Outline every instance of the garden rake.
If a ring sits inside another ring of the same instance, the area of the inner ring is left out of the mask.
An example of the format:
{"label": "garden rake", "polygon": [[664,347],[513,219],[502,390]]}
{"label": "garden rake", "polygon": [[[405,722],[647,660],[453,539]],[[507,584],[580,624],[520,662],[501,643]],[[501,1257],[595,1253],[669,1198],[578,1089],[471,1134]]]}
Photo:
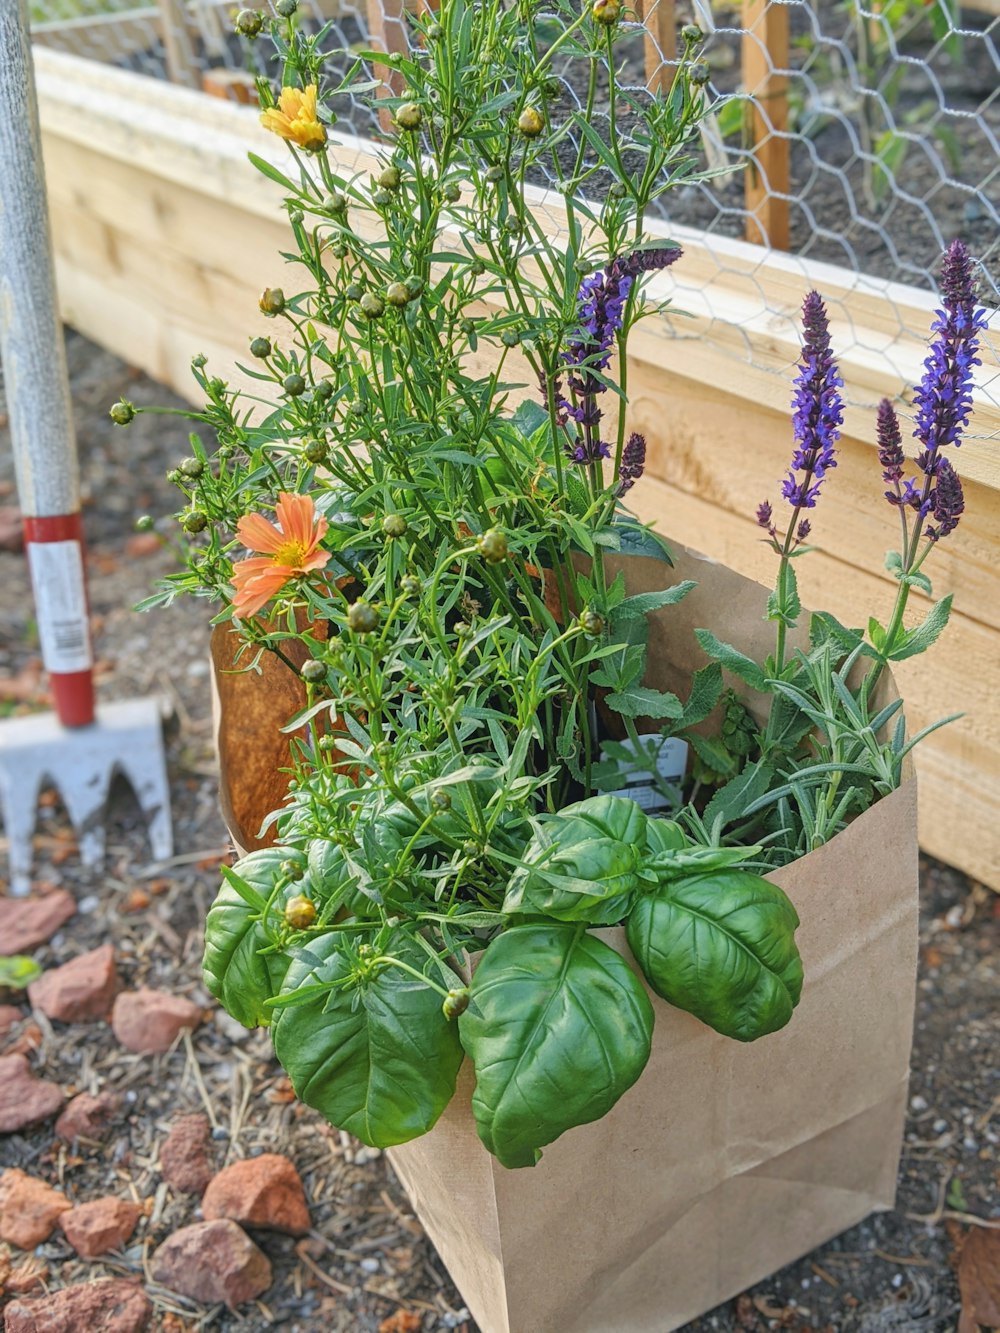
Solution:
{"label": "garden rake", "polygon": [[94,707],[92,650],[84,574],[78,469],[64,348],[55,295],[52,254],[25,0],[0,4],[0,348],[17,483],[43,662],[50,679],[55,712],[0,721],[0,810],[8,842],[11,892],[24,895],[30,887],[36,801],[44,784],[57,786],[78,836],[81,859],[86,866],[100,862],[104,849],[104,816],[112,780],[118,772],[128,778],[145,817],[154,858],[165,859],[172,853],[172,834],[160,705],[151,698]]}

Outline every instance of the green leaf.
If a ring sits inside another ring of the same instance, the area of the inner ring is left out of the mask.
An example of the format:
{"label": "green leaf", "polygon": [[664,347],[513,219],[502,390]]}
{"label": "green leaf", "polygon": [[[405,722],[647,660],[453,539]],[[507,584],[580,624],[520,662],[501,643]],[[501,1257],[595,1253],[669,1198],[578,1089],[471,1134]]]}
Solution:
{"label": "green leaf", "polygon": [[761,667],[750,658],[732,646],[721,641],[709,631],[702,629],[697,629],[694,634],[699,644],[709,657],[719,662],[723,668],[742,680],[752,688],[760,692],[767,691],[767,679]]}
{"label": "green leaf", "polygon": [[628,910],[638,882],[638,872],[644,853],[647,817],[638,805],[628,798],[600,795],[569,806],[537,821],[535,836],[524,851],[522,863],[510,880],[503,906],[504,913],[539,913],[561,921],[608,925],[620,921]]}
{"label": "green leaf", "polygon": [[632,718],[641,717],[653,719],[680,719],[683,714],[683,708],[677,696],[646,687],[634,686],[622,691],[618,691],[608,694],[605,701],[610,708],[624,716]]}
{"label": "green leaf", "polygon": [[549,414],[541,405],[531,399],[527,399],[521,402],[510,418],[512,425],[527,439],[531,439],[535,433],[550,426]]}
{"label": "green leaf", "polygon": [[667,882],[657,892],[640,897],[626,925],[629,944],[653,990],[671,1003],[691,1013],[716,1030],[737,1040],[750,1041],[781,1028],[788,1022],[801,993],[802,968],[793,934],[800,921],[792,904],[778,887],[749,872],[729,869]]}
{"label": "green leaf", "polygon": [[[392,965],[379,969],[369,980],[353,980],[355,966],[339,935],[329,934],[310,944],[289,967],[282,994],[317,984],[332,987],[309,1002],[281,1009],[274,1020],[274,1049],[298,1096],[338,1127],[374,1147],[385,1148],[418,1137],[433,1126],[453,1095],[463,1053],[455,1025],[443,1016],[440,993]],[[419,971],[428,966],[428,956],[412,939],[398,931],[381,949]]]}
{"label": "green leaf", "polygon": [[[248,1028],[268,1025],[271,1016],[264,1003],[279,991],[289,959],[277,951],[261,952],[271,948],[272,942],[264,921],[267,905],[288,850],[274,847],[256,851],[239,861],[230,873],[223,871],[225,880],[206,918],[203,976],[206,987],[232,1017]],[[283,891],[277,913],[288,896],[301,891],[300,883]]]}
{"label": "green leaf", "polygon": [[717,705],[722,691],[722,672],[719,662],[712,662],[694,673],[689,695],[683,706],[681,721],[682,727],[689,727],[697,724],[706,719]]}
{"label": "green leaf", "polygon": [[652,612],[664,606],[677,604],[697,586],[696,581],[686,580],[665,589],[639,594],[626,598],[616,609],[612,621],[613,626],[619,619],[624,620],[647,616]]}
{"label": "green leaf", "polygon": [[613,519],[612,530],[618,534],[619,540],[617,549],[624,554],[652,558],[673,566],[670,550],[664,539],[651,528],[640,523],[629,514],[618,512]]}
{"label": "green leaf", "polygon": [[36,961],[29,957],[20,955],[0,956],[0,988],[24,989],[42,975],[42,968]]}
{"label": "green leaf", "polygon": [[540,1156],[540,1149],[573,1127],[601,1118],[639,1077],[648,1059],[653,1025],[653,1008],[638,978],[621,956],[577,925],[531,924],[510,929],[490,943],[472,979],[470,1006],[458,1021],[462,1042],[476,1069],[476,1086],[472,1104],[480,1140],[507,1167],[533,1166]]}
{"label": "green leaf", "polygon": [[760,761],[746,766],[742,772],[728,782],[716,792],[704,812],[703,819],[707,828],[713,829],[717,822],[720,829],[742,817],[747,806],[764,795],[774,780],[774,771],[767,765]]}
{"label": "green leaf", "polygon": [[848,629],[829,612],[815,612],[810,618],[810,644],[813,649],[823,649],[827,643],[831,643],[843,656],[853,651],[863,639],[863,631],[856,629]]}
{"label": "green leaf", "polygon": [[781,622],[791,629],[795,627],[802,608],[798,590],[797,578],[794,566],[788,563],[784,571],[783,580],[779,579],[778,585],[769,595],[767,603],[767,616],[769,620]]}
{"label": "green leaf", "polygon": [[906,632],[899,646],[888,651],[888,661],[902,661],[925,651],[938,639],[948,622],[953,598],[953,594],[948,594],[933,606],[923,622],[912,630]]}

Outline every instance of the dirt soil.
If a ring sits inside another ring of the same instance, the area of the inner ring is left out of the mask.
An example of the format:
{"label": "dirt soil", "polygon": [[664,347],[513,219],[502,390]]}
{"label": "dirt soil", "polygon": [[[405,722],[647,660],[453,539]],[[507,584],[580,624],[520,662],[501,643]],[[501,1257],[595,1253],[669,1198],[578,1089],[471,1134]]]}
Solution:
{"label": "dirt soil", "polygon": [[[70,1092],[114,1089],[125,1098],[125,1114],[105,1144],[69,1151],[48,1125],[0,1139],[0,1167],[17,1166],[60,1186],[76,1202],[111,1192],[147,1201],[148,1214],[128,1248],[101,1262],[84,1263],[57,1237],[37,1248],[53,1290],[93,1275],[148,1274],[148,1255],[169,1233],[197,1218],[197,1204],[161,1182],[156,1159],[170,1123],[179,1114],[203,1110],[211,1119],[217,1166],[262,1151],[286,1152],[302,1171],[315,1225],[303,1242],[258,1232],[256,1238],[274,1262],[275,1282],[262,1299],[234,1313],[223,1307],[202,1307],[146,1282],[156,1310],[153,1327],[166,1333],[201,1329],[314,1333],[383,1329],[387,1333],[456,1329],[474,1333],[474,1325],[381,1154],[360,1146],[296,1103],[262,1033],[249,1034],[212,1005],[200,979],[201,927],[228,844],[217,808],[207,685],[207,611],[188,603],[142,618],[129,609],[172,564],[169,550],[132,533],[133,518],[146,511],[162,518],[176,506],[164,472],[187,452],[185,423],[147,415],[122,432],[108,421],[107,406],[123,393],[139,404],[170,402],[167,392],[75,334],[66,339],[78,420],[100,694],[108,700],[158,693],[174,711],[167,737],[176,855],[170,863],[151,866],[141,819],[126,787],[115,787],[108,820],[108,856],[104,869],[87,871],[78,864],[72,832],[55,797],[43,803],[35,842],[37,893],[61,885],[76,896],[78,915],[35,955],[48,968],[111,940],[124,985],[147,984],[193,998],[208,1011],[204,1026],[165,1056],[139,1057],[123,1051],[105,1022],[69,1026],[40,1019],[41,1047],[32,1058],[35,1069]],[[1000,1128],[997,986],[1000,979],[1000,900],[955,871],[928,859],[922,866],[921,964],[911,1100],[896,1210],[873,1217],[688,1327],[688,1331],[788,1329],[858,1333],[945,1333],[956,1328],[959,1302],[954,1256],[964,1234],[987,1219],[1000,1228],[997,1145]],[[45,704],[24,557],[0,550],[0,714],[12,715]],[[0,507],[14,503],[10,447],[0,400]]]}

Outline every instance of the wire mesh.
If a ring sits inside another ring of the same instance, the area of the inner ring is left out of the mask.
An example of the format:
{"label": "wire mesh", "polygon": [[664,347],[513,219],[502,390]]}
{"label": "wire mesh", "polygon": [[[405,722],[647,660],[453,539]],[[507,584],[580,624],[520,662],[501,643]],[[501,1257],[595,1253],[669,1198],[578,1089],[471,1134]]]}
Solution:
{"label": "wire mesh", "polygon": [[[731,312],[713,310],[714,293],[738,276],[743,317],[750,328],[779,313],[764,260],[779,248],[805,273],[809,261],[829,261],[846,271],[832,309],[843,353],[892,355],[892,339],[884,330],[891,311],[902,335],[924,336],[891,284],[899,282],[933,291],[939,256],[950,240],[960,235],[981,264],[980,291],[985,304],[1000,307],[1000,0],[978,0],[960,10],[954,0],[682,0],[638,0],[641,9],[616,49],[618,86],[634,99],[670,80],[677,63],[677,31],[692,21],[707,35],[702,53],[715,106],[702,128],[701,145],[708,166],[730,171],[662,195],[657,208],[666,223],[699,229],[708,264],[688,283],[678,265],[679,304],[697,298],[711,337],[717,319],[735,356],[758,364],[751,335],[734,333]],[[254,74],[274,74],[264,42],[249,42],[234,32],[232,0],[30,0],[36,42],[243,101],[252,101]],[[299,0],[300,20],[315,30],[328,21],[327,47],[350,54],[402,13],[399,0]],[[555,112],[584,111],[586,75],[569,58],[553,69],[560,81]],[[340,124],[361,135],[378,135],[378,114],[365,99],[339,106]],[[597,133],[607,134],[610,70],[602,70],[588,116]],[[853,298],[882,299],[882,328],[874,347]],[[587,191],[598,194],[608,184],[584,143]],[[987,400],[1000,407],[1000,374],[986,369],[982,386]],[[1000,363],[999,328],[987,336],[986,367]],[[731,239],[758,241],[759,267]],[[619,100],[615,122],[627,131],[628,97]],[[570,133],[559,151],[575,155],[579,142]],[[900,388],[913,369],[899,365]]]}

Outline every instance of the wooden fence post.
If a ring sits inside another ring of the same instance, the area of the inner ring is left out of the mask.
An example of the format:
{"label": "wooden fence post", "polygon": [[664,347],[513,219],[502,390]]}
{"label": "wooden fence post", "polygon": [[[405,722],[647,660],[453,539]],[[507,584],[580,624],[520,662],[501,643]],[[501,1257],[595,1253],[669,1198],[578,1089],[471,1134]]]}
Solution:
{"label": "wooden fence post", "polygon": [[673,0],[639,0],[639,10],[647,34],[644,40],[646,85],[650,92],[667,92],[673,80],[675,68],[666,62],[675,57],[677,44],[675,4]]}
{"label": "wooden fence post", "polygon": [[787,70],[789,55],[789,29],[788,6],[778,0],[743,0],[742,72],[744,91],[752,99],[750,114],[752,155],[745,172],[745,196],[747,212],[746,237],[750,241],[786,251],[790,243],[789,207],[790,171],[790,142],[788,138]]}
{"label": "wooden fence post", "polygon": [[194,57],[188,23],[188,18],[184,0],[158,0],[162,20],[164,51],[170,81],[199,89],[201,85],[200,71]]}

